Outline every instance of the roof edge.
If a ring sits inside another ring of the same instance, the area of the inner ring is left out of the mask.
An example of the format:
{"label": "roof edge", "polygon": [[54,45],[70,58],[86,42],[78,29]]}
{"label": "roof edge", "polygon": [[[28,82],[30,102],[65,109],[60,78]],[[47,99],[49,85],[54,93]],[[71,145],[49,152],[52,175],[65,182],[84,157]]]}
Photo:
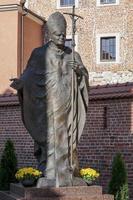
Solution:
{"label": "roof edge", "polygon": [[25,16],[26,14],[30,14],[40,20],[44,23],[46,23],[46,22],[45,18],[40,16],[31,10],[27,8],[20,4],[16,1],[17,2],[11,3],[5,4],[7,3],[4,4],[0,3],[0,11],[3,11],[16,10],[20,8],[21,8],[22,12],[25,12]]}
{"label": "roof edge", "polygon": [[[89,94],[89,100],[98,100],[122,98],[132,98],[133,96],[133,83],[126,83],[122,84],[109,85],[95,86],[90,86],[88,90]],[[12,93],[8,93],[6,94],[1,94],[0,97],[0,106],[13,105],[19,105],[19,102],[17,94]]]}
{"label": "roof edge", "polygon": [[105,99],[120,98],[133,97],[133,82],[129,82],[125,83],[119,84],[114,84],[110,85],[110,84],[99,86],[101,85],[95,86],[90,87],[89,92],[89,96],[90,100],[99,99]]}

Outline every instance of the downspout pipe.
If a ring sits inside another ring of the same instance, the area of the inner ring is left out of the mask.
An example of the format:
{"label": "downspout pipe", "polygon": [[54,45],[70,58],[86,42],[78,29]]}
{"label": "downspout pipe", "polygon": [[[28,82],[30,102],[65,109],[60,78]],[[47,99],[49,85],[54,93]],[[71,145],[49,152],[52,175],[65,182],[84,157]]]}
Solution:
{"label": "downspout pipe", "polygon": [[22,11],[21,22],[21,69],[20,73],[22,73],[24,69],[24,17],[29,13],[27,12],[26,12],[24,7],[22,7]]}

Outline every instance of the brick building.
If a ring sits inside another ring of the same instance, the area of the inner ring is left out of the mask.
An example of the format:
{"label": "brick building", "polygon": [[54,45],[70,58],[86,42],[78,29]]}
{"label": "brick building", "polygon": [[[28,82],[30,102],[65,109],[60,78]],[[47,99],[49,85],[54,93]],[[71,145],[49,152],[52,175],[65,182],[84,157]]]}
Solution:
{"label": "brick building", "polygon": [[[51,13],[55,11],[64,12],[72,12],[71,5],[75,2],[76,9],[76,13],[85,18],[77,22],[77,33],[76,37],[77,49],[81,56],[84,64],[88,69],[90,73],[90,85],[107,84],[112,84],[128,82],[133,82],[133,18],[133,2],[130,0],[48,0],[50,1],[42,0],[28,0],[27,3],[29,8],[35,12],[42,16],[48,17]],[[68,29],[67,36],[69,40],[71,36],[71,23],[70,18],[66,16],[68,24]]]}

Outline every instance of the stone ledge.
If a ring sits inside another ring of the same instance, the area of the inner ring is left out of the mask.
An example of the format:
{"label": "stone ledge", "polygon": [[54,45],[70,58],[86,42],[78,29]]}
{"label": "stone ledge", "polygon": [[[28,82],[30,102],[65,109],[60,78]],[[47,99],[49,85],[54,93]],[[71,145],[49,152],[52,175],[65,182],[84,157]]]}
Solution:
{"label": "stone ledge", "polygon": [[[43,199],[48,200],[113,200],[113,198],[104,198],[104,196],[102,195],[91,195],[93,196],[89,195],[91,196],[87,195],[82,196],[84,195],[80,196],[82,195],[78,196],[69,197],[71,196],[67,197],[57,197],[53,198],[55,197],[49,198],[45,197],[47,198],[32,198],[32,200],[45,200]],[[25,199],[28,200],[30,199]]]}
{"label": "stone ledge", "polygon": [[27,189],[29,188],[24,188],[21,184],[17,184],[11,183],[10,186],[10,193],[18,195],[22,197],[26,196],[25,195],[25,193],[26,189]]}
{"label": "stone ledge", "polygon": [[[97,196],[96,195],[92,196],[80,196],[76,197],[78,196],[70,197],[59,197],[61,198],[57,197],[53,198],[54,197],[49,198],[51,197],[46,198],[48,197],[44,198],[32,198],[32,200],[114,200],[113,196],[111,195],[101,195]],[[23,200],[29,200],[27,199],[20,199]]]}
{"label": "stone ledge", "polygon": [[0,200],[23,200],[22,197],[15,194],[11,194],[10,192],[4,191],[0,191]]}
{"label": "stone ledge", "polygon": [[113,195],[104,194],[103,197],[104,200],[114,200],[114,199]]}

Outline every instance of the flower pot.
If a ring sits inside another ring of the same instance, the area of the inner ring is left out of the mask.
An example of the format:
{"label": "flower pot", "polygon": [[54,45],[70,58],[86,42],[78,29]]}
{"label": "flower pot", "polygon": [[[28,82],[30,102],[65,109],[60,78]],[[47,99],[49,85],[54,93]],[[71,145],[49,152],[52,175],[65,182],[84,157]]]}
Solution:
{"label": "flower pot", "polygon": [[93,185],[93,181],[92,180],[88,181],[90,180],[85,180],[85,181],[89,187],[90,186]]}
{"label": "flower pot", "polygon": [[35,179],[25,179],[21,181],[21,182],[24,187],[31,187],[35,186],[36,182]]}

